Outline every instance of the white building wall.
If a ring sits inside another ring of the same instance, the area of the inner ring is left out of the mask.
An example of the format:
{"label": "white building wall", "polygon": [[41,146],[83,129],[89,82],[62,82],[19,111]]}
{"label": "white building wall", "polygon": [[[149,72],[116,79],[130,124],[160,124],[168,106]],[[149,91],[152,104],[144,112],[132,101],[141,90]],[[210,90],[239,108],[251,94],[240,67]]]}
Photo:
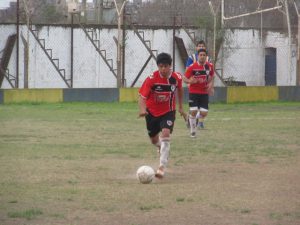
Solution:
{"label": "white building wall", "polygon": [[[264,79],[265,57],[264,48],[270,47],[277,48],[277,85],[281,86],[290,85],[295,85],[296,81],[296,46],[292,46],[290,67],[291,73],[288,72],[288,40],[286,36],[276,32],[267,32],[264,36],[262,43],[259,30],[237,30],[226,30],[226,40],[224,44],[223,60],[221,60],[222,50],[219,55],[217,68],[222,68],[222,61],[223,61],[223,77],[227,78],[231,76],[240,81],[246,81],[247,86],[263,86],[265,83]],[[79,27],[74,30],[74,60],[73,83],[73,88],[100,88],[117,87],[116,79],[111,72],[85,34]],[[29,71],[29,88],[67,88],[67,86],[57,72],[49,60],[30,32],[30,37],[29,44],[30,48]],[[60,67],[66,70],[66,76],[70,78],[71,70],[71,28],[60,26],[43,26],[39,28],[39,38],[45,39],[46,47],[52,49],[54,58],[59,58],[60,62]],[[128,29],[125,45],[125,70],[126,86],[129,88],[140,71],[150,54],[134,32]],[[144,39],[151,41],[151,49],[172,54],[173,48],[173,29],[145,29],[144,32]],[[117,29],[110,29],[105,28],[96,30],[97,37],[100,41],[100,49],[106,50],[107,58],[113,59],[113,66],[116,70],[117,47],[113,37],[117,37]],[[13,25],[0,25],[0,51],[4,48],[8,36],[16,32],[16,27]],[[20,38],[19,69],[19,87],[24,88],[24,46]],[[154,59],[152,58],[136,83],[134,87],[139,87],[147,76],[157,69]],[[184,42],[189,54],[194,51],[194,44],[184,30],[177,30],[175,35],[182,38]],[[185,70],[184,64],[180,58],[178,50],[176,46],[175,59],[175,70],[183,74]],[[15,75],[16,61],[16,49],[15,47],[9,65],[10,73]],[[26,38],[27,26],[20,26],[20,33]],[[205,39],[205,35],[204,31],[198,31],[196,36]],[[1,88],[11,88],[5,78]],[[222,86],[220,80],[216,79],[216,86]]]}
{"label": "white building wall", "polygon": [[[217,67],[222,67],[221,63],[223,58],[223,78],[233,77],[236,81],[245,81],[247,86],[265,86],[265,48],[276,48],[277,56],[277,86],[283,86],[296,85],[296,54],[292,53],[296,51],[296,46],[291,45],[290,58],[288,57],[289,51],[288,37],[280,32],[267,32],[261,40],[261,36],[260,31],[256,30],[242,30],[237,29],[233,30],[227,30],[225,34],[226,40],[223,46],[223,53],[221,51],[218,57],[218,63]],[[216,81],[217,85],[220,85],[220,82]]]}
{"label": "white building wall", "polygon": [[[74,84],[74,88],[87,88],[110,87],[116,87],[117,85],[116,78],[110,70],[83,31],[77,28],[74,32]],[[113,59],[113,68],[116,69],[116,60],[117,50],[116,45],[113,39],[114,36],[117,36],[117,29],[106,29],[102,30],[96,30],[96,38],[100,40],[100,50],[106,50],[106,55],[107,59]]]}
{"label": "white building wall", "polygon": [[[117,87],[116,79],[85,34],[81,29],[77,28],[74,31],[74,55],[73,88],[100,88]],[[29,88],[67,88],[67,86],[57,72],[38,43],[30,32],[29,46]],[[40,39],[45,39],[46,48],[52,49],[53,58],[58,58],[59,62],[60,68],[66,70],[66,77],[70,77],[71,71],[71,32],[70,28],[55,26],[52,27],[44,26],[39,28],[38,35]],[[125,75],[127,87],[130,87],[132,83],[140,71],[150,54],[137,36],[131,29],[127,31],[125,58]],[[151,41],[151,49],[172,54],[173,48],[173,30],[169,29],[162,29],[152,30],[144,30],[144,39]],[[106,55],[108,59],[113,59],[113,66],[116,70],[117,56],[117,47],[113,37],[117,37],[117,29],[105,29],[96,29],[97,39],[100,39],[100,49],[106,50]],[[19,75],[19,87],[24,88],[24,46],[20,40]],[[137,87],[141,85],[143,80],[157,68],[155,60],[152,58],[135,85]],[[0,43],[4,43],[10,33],[15,33],[15,26],[4,25],[0,25]],[[185,69],[176,47],[175,58],[175,67],[178,72],[183,73]],[[177,32],[178,37],[183,34],[184,42],[188,45],[193,45],[189,37],[182,30]],[[16,54],[13,54],[9,66],[14,74]],[[26,37],[27,30],[26,26],[20,26],[20,32]],[[8,82],[4,80],[2,88],[11,88]]]}
{"label": "white building wall", "polygon": [[[291,50],[289,50],[288,45],[289,47],[288,37],[284,34],[276,32],[268,32],[266,36],[265,42],[265,46],[270,47],[277,48],[277,82],[279,86],[283,86],[296,85],[296,65],[297,61],[295,52],[297,51],[295,45],[291,45]],[[289,56],[290,53],[290,58]]]}

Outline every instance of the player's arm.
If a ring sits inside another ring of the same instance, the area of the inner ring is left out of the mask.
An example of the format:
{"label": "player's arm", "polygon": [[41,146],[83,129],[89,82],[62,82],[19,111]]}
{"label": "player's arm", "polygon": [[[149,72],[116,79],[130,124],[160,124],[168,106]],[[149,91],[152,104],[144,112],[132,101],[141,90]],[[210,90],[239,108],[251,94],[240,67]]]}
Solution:
{"label": "player's arm", "polygon": [[178,99],[178,112],[181,114],[179,115],[184,115],[183,104],[183,89],[181,86],[180,89],[179,87],[177,91]]}
{"label": "player's arm", "polygon": [[182,78],[185,83],[190,84],[190,82],[188,78],[184,75]]}
{"label": "player's arm", "polygon": [[192,71],[192,67],[190,67],[192,66],[188,67],[184,75],[185,76],[182,76],[183,81],[187,84],[192,84],[197,83],[197,79],[196,79],[192,76],[191,75]]}
{"label": "player's arm", "polygon": [[147,115],[148,113],[146,109],[146,101],[145,97],[144,97],[140,95],[139,96],[139,101],[138,99],[139,109],[139,117],[143,117]]}
{"label": "player's arm", "polygon": [[184,92],[183,88],[182,83],[183,76],[181,74],[178,80],[177,89],[177,93],[178,101],[177,99],[178,105],[178,111],[180,114],[180,115],[184,117],[185,120],[187,116],[183,109],[183,98]]}
{"label": "player's arm", "polygon": [[208,83],[207,88],[209,95],[212,96],[214,95],[214,77],[212,77]]}
{"label": "player's arm", "polygon": [[211,74],[210,74],[207,86],[207,89],[210,96],[213,96],[214,94],[214,68],[212,64],[211,69]]}
{"label": "player's arm", "polygon": [[149,76],[143,83],[139,91],[139,97],[138,101],[139,109],[139,117],[143,117],[147,115],[148,114],[147,109],[146,103],[147,99],[149,96],[151,88],[151,84],[150,77],[152,76]]}

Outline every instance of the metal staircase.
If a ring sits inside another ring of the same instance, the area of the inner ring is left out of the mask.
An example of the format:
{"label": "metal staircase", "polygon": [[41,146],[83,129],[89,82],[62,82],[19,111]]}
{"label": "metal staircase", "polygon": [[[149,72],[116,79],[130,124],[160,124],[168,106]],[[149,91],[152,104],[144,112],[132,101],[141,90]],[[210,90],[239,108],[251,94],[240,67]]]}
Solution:
{"label": "metal staircase", "polygon": [[150,40],[145,40],[144,33],[144,31],[141,31],[137,30],[137,29],[132,23],[131,26],[134,31],[140,40],[141,40],[145,47],[147,49],[151,56],[152,57],[156,60],[157,52],[157,50],[155,50],[151,49],[151,44]]}
{"label": "metal staircase", "polygon": [[9,83],[12,88],[15,88],[16,87],[15,82],[16,84],[16,77],[14,75],[10,74],[9,70],[7,68],[5,72],[2,68],[0,68],[1,72],[0,73],[4,74],[3,75]]}
{"label": "metal staircase", "polygon": [[196,35],[194,31],[190,31],[185,27],[183,27],[183,29],[187,34],[192,41],[195,45],[197,44]]}
{"label": "metal staircase", "polygon": [[177,45],[179,51],[180,57],[184,65],[185,65],[188,57],[188,54],[186,49],[182,38],[175,36],[175,41]]}
{"label": "metal staircase", "polygon": [[151,45],[151,41],[149,40],[145,40],[145,35],[144,31],[140,31],[137,29],[132,21],[131,16],[132,15],[127,13],[126,16],[126,22],[128,21],[131,27],[137,36],[141,41],[149,53],[150,54],[148,58],[142,67],[138,74],[134,80],[131,85],[131,87],[135,87],[134,86],[138,80],[144,70],[151,59],[152,57],[155,61],[156,60],[158,51],[153,49],[152,49]]}
{"label": "metal staircase", "polygon": [[53,56],[53,52],[51,48],[46,48],[45,39],[42,39],[38,37],[38,31],[31,23],[29,26],[29,29],[32,34],[44,52],[48,58],[55,69],[63,80],[67,86],[68,88],[72,88],[73,83],[70,74],[67,78],[66,71],[66,70],[60,67],[59,60],[58,58],[54,58]]}
{"label": "metal staircase", "polygon": [[12,53],[17,37],[17,35],[15,34],[8,36],[7,41],[5,47],[1,52],[0,67],[0,87],[1,87],[4,79],[5,77],[13,89],[14,88],[16,87],[16,77],[9,73],[8,66]]}
{"label": "metal staircase", "polygon": [[78,16],[78,23],[80,27],[84,32],[96,50],[104,61],[114,76],[116,78],[117,78],[117,74],[116,73],[117,69],[114,69],[113,59],[107,58],[106,50],[100,49],[100,41],[97,36],[97,34],[94,29],[90,28],[85,28],[81,22],[80,21],[80,15],[76,13],[73,14]]}

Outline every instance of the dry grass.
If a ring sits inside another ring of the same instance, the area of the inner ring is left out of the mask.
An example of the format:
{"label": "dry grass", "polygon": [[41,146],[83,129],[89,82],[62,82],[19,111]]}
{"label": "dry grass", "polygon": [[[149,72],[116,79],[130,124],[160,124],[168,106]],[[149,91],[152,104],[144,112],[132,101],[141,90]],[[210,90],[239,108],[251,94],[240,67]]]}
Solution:
{"label": "dry grass", "polygon": [[211,106],[210,114],[206,122],[207,129],[201,131],[195,140],[190,139],[182,119],[178,118],[172,138],[172,149],[167,177],[161,181],[155,180],[152,184],[144,185],[138,183],[135,176],[136,169],[141,165],[145,164],[157,167],[158,159],[155,150],[148,141],[143,120],[137,119],[137,106],[133,104],[111,104],[73,103],[75,104],[5,105],[0,106],[0,224],[6,225],[33,224],[56,224],[60,225],[71,224],[96,225],[101,224],[118,225],[122,224],[135,225],[161,224],[208,225],[212,224],[229,225],[300,225],[300,121],[300,103],[279,103],[228,105],[216,104]]}

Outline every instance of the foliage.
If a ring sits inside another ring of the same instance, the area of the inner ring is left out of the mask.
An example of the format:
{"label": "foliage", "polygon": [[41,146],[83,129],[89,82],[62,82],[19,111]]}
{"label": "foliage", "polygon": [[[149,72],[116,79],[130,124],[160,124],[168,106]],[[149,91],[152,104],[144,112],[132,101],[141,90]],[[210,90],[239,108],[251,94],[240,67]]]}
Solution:
{"label": "foliage", "polygon": [[49,23],[56,22],[59,20],[59,16],[61,16],[61,15],[56,9],[54,5],[49,5],[49,4],[44,7],[43,7],[41,11],[43,16],[43,20],[49,22]]}
{"label": "foliage", "polygon": [[210,16],[200,16],[196,17],[195,22],[196,20],[196,24],[200,29],[204,29],[203,28],[208,30],[213,31],[214,23],[213,21],[214,19],[212,15]]}

